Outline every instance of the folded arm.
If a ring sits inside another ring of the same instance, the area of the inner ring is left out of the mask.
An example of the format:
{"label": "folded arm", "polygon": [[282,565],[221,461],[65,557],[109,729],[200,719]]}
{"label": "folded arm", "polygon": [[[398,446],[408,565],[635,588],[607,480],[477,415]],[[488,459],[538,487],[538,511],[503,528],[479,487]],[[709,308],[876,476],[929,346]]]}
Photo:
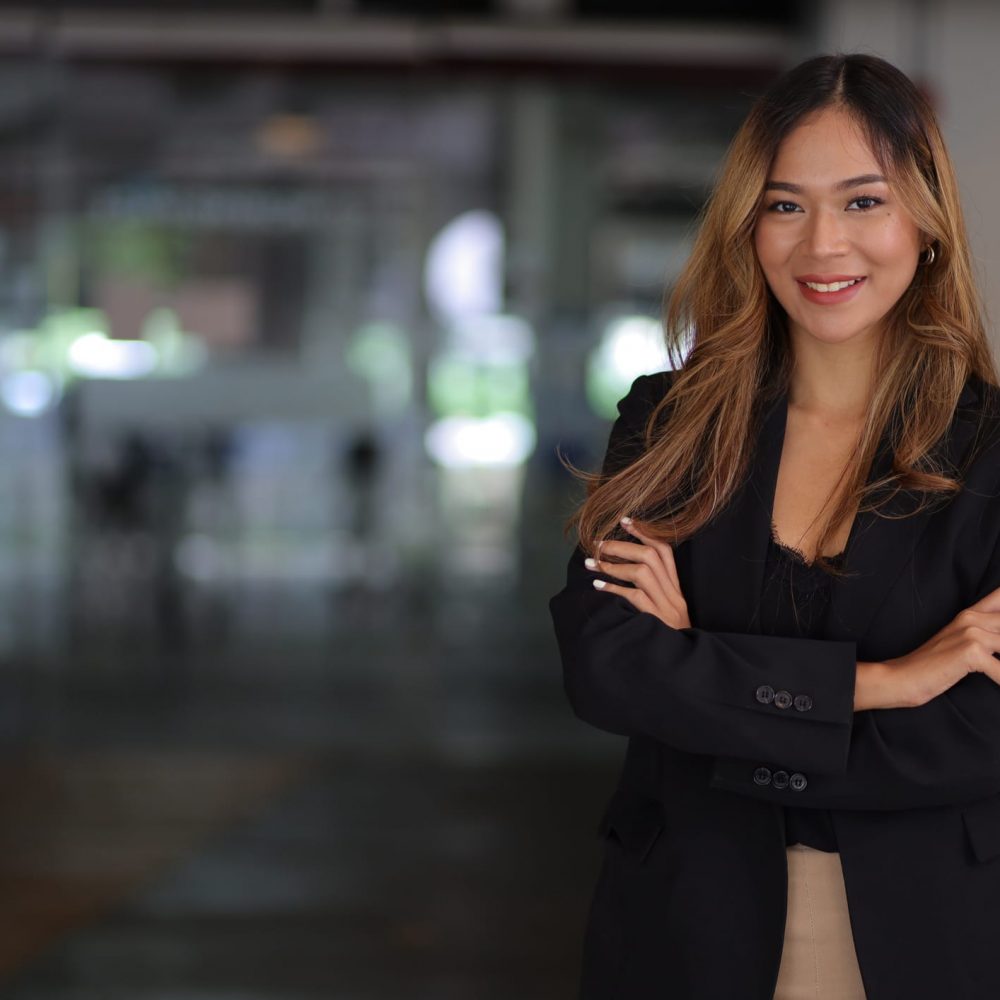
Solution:
{"label": "folded arm", "polygon": [[[652,615],[639,612],[624,597],[597,592],[579,546],[570,557],[565,587],[549,601],[561,656],[566,694],[577,716],[598,728],[625,736],[644,735],[683,751],[715,757],[711,787],[795,806],[895,809],[964,801],[1000,791],[1000,686],[983,674],[973,673],[922,706],[854,710],[859,673],[854,642],[719,632],[697,628],[673,629]],[[667,388],[661,376],[639,378],[620,405],[604,464],[606,473],[637,456],[646,416]],[[979,591],[984,594],[1000,585],[1000,552],[995,552]]]}

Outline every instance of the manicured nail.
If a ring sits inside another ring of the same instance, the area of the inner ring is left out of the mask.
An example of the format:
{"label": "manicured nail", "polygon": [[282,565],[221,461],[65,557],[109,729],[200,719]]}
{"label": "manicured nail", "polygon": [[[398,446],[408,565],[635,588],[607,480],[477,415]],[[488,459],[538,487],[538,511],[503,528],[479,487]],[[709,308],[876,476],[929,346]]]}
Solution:
{"label": "manicured nail", "polygon": [[620,523],[626,526],[632,525],[632,519],[627,516],[623,516]]}
{"label": "manicured nail", "polygon": [[598,589],[603,589],[606,585],[606,581],[598,579],[593,581],[594,587]]}
{"label": "manicured nail", "polygon": [[597,569],[597,561],[592,558],[586,558],[585,561],[585,566],[589,569]]}

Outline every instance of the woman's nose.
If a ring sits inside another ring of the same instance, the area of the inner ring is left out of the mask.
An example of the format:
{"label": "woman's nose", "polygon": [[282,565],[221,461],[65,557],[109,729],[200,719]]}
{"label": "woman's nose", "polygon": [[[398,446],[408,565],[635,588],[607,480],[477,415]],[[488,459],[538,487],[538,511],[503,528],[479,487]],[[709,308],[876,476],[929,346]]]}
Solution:
{"label": "woman's nose", "polygon": [[847,241],[842,219],[837,211],[818,210],[813,213],[809,223],[806,239],[810,253],[819,257],[835,255],[842,253],[847,249]]}

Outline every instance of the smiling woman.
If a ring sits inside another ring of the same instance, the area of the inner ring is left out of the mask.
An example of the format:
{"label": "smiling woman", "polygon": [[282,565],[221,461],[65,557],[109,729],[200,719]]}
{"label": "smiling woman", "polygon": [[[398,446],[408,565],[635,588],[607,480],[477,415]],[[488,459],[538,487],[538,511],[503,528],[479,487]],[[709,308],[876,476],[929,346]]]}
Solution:
{"label": "smiling woman", "polygon": [[921,246],[931,242],[893,192],[852,113],[838,106],[816,113],[785,138],[774,159],[755,231],[754,246],[769,287],[786,313],[794,351],[807,336],[831,345],[858,338],[876,338],[884,318],[913,281]]}
{"label": "smiling woman", "polygon": [[550,600],[568,699],[582,721],[630,739],[621,779],[600,823],[605,858],[587,921],[581,998],[635,1000],[673,995],[688,1000],[893,1000],[897,997],[971,999],[1000,996],[1000,967],[993,957],[1000,928],[1000,452],[1000,386],[981,316],[954,173],[932,109],[905,74],[872,55],[812,58],[783,76],[758,100],[731,145],[684,271],[669,299],[664,329],[676,370],[638,378],[620,406],[600,473],[583,473],[588,495],[570,522],[579,532],[563,589]]}

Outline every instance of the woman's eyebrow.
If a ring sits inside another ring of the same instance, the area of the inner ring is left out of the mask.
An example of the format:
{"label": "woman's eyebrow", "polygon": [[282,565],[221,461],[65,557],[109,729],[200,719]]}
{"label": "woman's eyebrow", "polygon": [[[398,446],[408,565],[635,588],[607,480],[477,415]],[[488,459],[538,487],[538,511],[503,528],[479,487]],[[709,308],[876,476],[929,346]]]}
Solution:
{"label": "woman's eyebrow", "polygon": [[[861,185],[881,182],[886,183],[886,178],[879,174],[864,174],[837,182],[834,186],[834,190],[840,191],[856,187]],[[765,190],[782,190],[801,195],[805,189],[801,186],[790,182],[778,181],[770,181],[765,184]]]}

